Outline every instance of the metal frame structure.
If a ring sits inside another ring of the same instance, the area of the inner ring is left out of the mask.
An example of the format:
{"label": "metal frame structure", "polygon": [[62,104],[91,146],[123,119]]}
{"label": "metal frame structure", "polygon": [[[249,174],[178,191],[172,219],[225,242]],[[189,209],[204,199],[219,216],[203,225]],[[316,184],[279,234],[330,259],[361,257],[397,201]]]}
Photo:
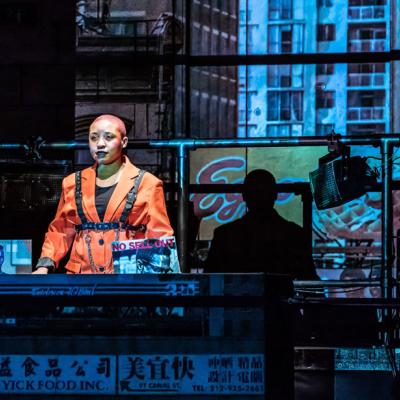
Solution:
{"label": "metal frame structure", "polygon": [[[178,227],[178,241],[181,251],[181,262],[185,271],[186,264],[186,250],[187,224],[183,223],[187,219],[188,211],[188,159],[189,151],[197,148],[218,147],[277,147],[310,146],[326,146],[331,142],[330,138],[301,137],[297,138],[285,138],[235,139],[201,140],[177,140],[150,142],[150,146],[161,148],[176,148],[178,153],[178,206],[179,210]],[[382,157],[382,212],[381,216],[382,228],[382,286],[384,298],[392,298],[394,286],[392,272],[393,255],[392,240],[393,235],[392,187],[392,167],[391,156],[394,145],[400,145],[400,140],[397,135],[383,135],[359,137],[345,137],[341,139],[342,143],[350,145],[379,145]]]}
{"label": "metal frame structure", "polygon": [[[187,272],[187,245],[188,227],[186,223],[188,216],[189,190],[189,151],[199,148],[254,147],[283,147],[306,146],[327,146],[333,142],[331,137],[322,138],[318,137],[277,137],[275,138],[240,139],[185,139],[137,141],[129,143],[128,148],[135,149],[174,149],[177,153],[178,187],[178,223],[177,238],[180,251],[180,261],[183,272]],[[393,208],[391,192],[392,188],[392,159],[393,147],[400,146],[400,137],[397,133],[384,135],[345,137],[340,138],[341,143],[351,145],[368,145],[379,146],[382,158],[382,211],[381,215],[382,231],[382,267],[381,282],[383,297],[387,299],[392,299],[395,279],[392,269],[394,257],[392,244],[393,232]],[[51,143],[41,142],[36,150],[66,150],[87,149],[86,142],[71,141],[67,142]],[[0,144],[0,150],[14,150],[21,149],[30,151],[26,144],[10,143]]]}
{"label": "metal frame structure", "polygon": [[[332,281],[310,282],[295,282],[297,288],[357,287],[380,285],[383,299],[358,299],[353,302],[348,299],[319,299],[302,301],[295,298],[290,300],[290,304],[296,307],[318,307],[326,305],[357,307],[361,306],[368,307],[381,311],[377,315],[381,328],[379,332],[379,341],[384,345],[391,363],[393,376],[398,377],[398,369],[395,359],[393,345],[398,337],[397,333],[399,307],[397,281],[393,270],[394,252],[392,244],[393,235],[392,166],[393,147],[400,146],[400,135],[395,134],[369,136],[345,137],[340,139],[341,143],[349,145],[375,146],[380,148],[382,165],[381,204],[381,238],[382,250],[381,277],[380,281],[359,281],[337,282]],[[177,160],[178,180],[177,184],[178,200],[178,219],[177,240],[180,251],[179,256],[183,272],[187,272],[188,220],[189,188],[189,169],[190,151],[199,148],[256,147],[328,146],[332,144],[332,137],[323,138],[317,137],[302,137],[280,138],[240,139],[198,140],[185,139],[131,142],[128,148],[172,149],[177,152]],[[73,141],[60,143],[41,143],[36,150],[47,149],[62,150],[87,149],[87,143]],[[0,149],[22,149],[29,152],[29,145],[12,144],[0,144]],[[222,299],[222,304],[228,299]]]}

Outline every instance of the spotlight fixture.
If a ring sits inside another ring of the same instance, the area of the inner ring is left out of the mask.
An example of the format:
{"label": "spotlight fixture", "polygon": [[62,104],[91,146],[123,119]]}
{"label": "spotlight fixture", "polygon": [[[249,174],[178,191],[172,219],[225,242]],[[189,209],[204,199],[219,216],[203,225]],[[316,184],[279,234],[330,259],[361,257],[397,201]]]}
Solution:
{"label": "spotlight fixture", "polygon": [[319,159],[319,168],[309,174],[312,194],[317,207],[320,210],[336,207],[364,195],[372,185],[376,184],[379,174],[377,170],[370,167],[367,163],[367,158],[359,156],[350,157],[350,148],[338,142],[340,141],[336,134],[334,137],[336,144],[332,141],[329,146],[330,153]]}

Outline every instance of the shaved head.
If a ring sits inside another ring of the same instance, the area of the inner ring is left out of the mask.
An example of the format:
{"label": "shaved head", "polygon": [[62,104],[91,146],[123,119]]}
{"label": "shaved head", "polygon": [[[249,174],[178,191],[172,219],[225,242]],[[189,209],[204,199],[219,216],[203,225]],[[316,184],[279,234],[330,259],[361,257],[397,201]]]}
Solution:
{"label": "shaved head", "polygon": [[119,118],[113,115],[102,115],[97,117],[90,126],[88,135],[90,152],[93,158],[98,164],[103,166],[112,164],[116,162],[119,163],[122,159],[123,154],[122,153],[123,149],[127,147],[128,139],[124,122]]}
{"label": "shaved head", "polygon": [[124,122],[119,118],[113,115],[107,114],[103,114],[105,115],[101,115],[95,119],[92,123],[90,127],[91,127],[96,123],[104,121],[108,121],[116,125],[120,133],[122,138],[126,137],[126,128]]}

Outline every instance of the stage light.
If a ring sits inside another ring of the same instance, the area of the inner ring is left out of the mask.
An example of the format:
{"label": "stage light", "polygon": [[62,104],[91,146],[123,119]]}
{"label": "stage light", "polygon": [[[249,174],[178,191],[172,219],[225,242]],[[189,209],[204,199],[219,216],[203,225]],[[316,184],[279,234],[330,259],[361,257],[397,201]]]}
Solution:
{"label": "stage light", "polygon": [[371,186],[377,183],[378,172],[367,164],[367,158],[358,156],[350,157],[350,152],[334,159],[330,159],[329,155],[321,158],[319,168],[309,174],[312,194],[317,207],[320,210],[326,209],[338,206],[355,199],[365,194]]}

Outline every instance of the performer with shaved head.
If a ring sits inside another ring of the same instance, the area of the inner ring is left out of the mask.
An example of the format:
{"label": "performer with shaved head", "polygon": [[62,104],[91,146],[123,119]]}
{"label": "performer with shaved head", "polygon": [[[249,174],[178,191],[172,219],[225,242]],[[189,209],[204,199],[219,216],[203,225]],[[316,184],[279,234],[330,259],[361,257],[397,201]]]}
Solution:
{"label": "performer with shaved head", "polygon": [[121,119],[112,115],[101,115],[92,122],[89,131],[89,150],[95,162],[93,166],[69,175],[63,180],[62,193],[55,218],[50,224],[43,243],[41,256],[37,264],[35,274],[45,274],[56,269],[61,259],[71,250],[69,260],[65,267],[68,273],[113,273],[111,242],[116,241],[146,238],[155,238],[174,235],[167,215],[163,190],[161,181],[153,175],[134,166],[123,152],[128,143],[125,125]]}

